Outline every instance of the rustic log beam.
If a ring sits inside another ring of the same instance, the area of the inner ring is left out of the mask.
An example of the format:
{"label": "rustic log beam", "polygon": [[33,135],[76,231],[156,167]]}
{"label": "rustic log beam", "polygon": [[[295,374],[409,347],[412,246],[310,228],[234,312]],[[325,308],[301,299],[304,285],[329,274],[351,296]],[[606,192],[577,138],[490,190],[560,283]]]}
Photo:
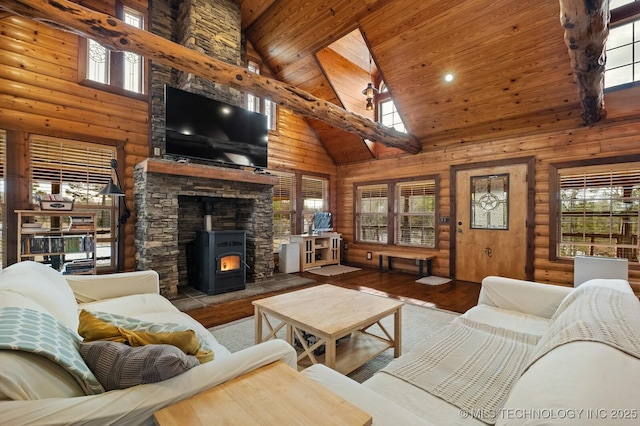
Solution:
{"label": "rustic log beam", "polygon": [[569,53],[582,108],[582,117],[586,124],[593,124],[606,117],[606,111],[604,105],[604,78],[606,58],[605,46],[608,35],[609,11],[608,0],[560,0],[560,20],[565,30],[564,37]]}
{"label": "rustic log beam", "polygon": [[420,153],[422,147],[420,141],[413,136],[381,125],[357,114],[351,113],[331,103],[293,86],[251,72],[244,68],[231,65],[200,53],[143,30],[132,27],[108,15],[91,10],[66,0],[3,0],[0,4],[0,9],[44,23],[50,26],[96,40],[108,48],[118,51],[129,51],[180,70],[267,98],[299,115],[321,120],[337,128],[412,154]]}

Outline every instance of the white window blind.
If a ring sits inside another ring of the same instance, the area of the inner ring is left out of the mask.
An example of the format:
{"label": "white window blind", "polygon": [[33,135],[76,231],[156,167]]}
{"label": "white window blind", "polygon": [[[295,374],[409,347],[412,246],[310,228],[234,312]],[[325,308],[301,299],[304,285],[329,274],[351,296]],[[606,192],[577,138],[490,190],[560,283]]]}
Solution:
{"label": "white window blind", "polygon": [[97,193],[108,181],[112,176],[111,159],[115,157],[115,148],[88,144],[80,142],[62,140],[44,137],[32,136],[30,140],[30,150],[31,178],[35,191],[43,191],[50,190],[52,184],[59,184],[64,195],[84,204],[101,204],[102,197],[98,197]]}
{"label": "white window blind", "polygon": [[305,212],[311,211],[312,212],[324,210],[326,205],[326,191],[327,181],[328,180],[302,176],[302,189],[303,208]]}
{"label": "white window blind", "polygon": [[435,247],[435,237],[436,183],[434,179],[428,181],[420,182],[402,183],[397,185],[397,224],[396,243],[403,245],[416,245],[428,247]]}
{"label": "white window blind", "polygon": [[630,261],[638,262],[638,249],[640,214],[640,164],[622,164],[559,170],[559,225],[558,254],[562,257],[570,257],[578,255],[597,255],[595,256],[626,258]]}
{"label": "white window blind", "polygon": [[303,209],[302,213],[303,217],[303,231],[307,231],[311,225],[315,230],[314,217],[314,212],[321,212],[327,209],[328,204],[326,198],[328,183],[327,179],[318,178],[306,176],[302,176],[301,188],[302,196]]}
{"label": "white window blind", "polygon": [[105,186],[112,174],[110,160],[115,157],[115,148],[79,142],[39,136],[31,136],[29,145],[32,195],[33,202],[37,203],[38,199],[52,193],[60,193],[63,197],[74,200],[74,210],[81,209],[97,211],[98,240],[96,245],[97,265],[100,270],[114,269],[116,254],[116,237],[117,197],[99,196],[98,192]]}
{"label": "white window blind", "polygon": [[278,182],[274,187],[274,199],[273,203],[274,217],[274,251],[277,251],[281,243],[288,243],[293,232],[294,226],[294,210],[295,174],[280,173],[274,173],[278,178]]}
{"label": "white window blind", "polygon": [[365,242],[387,242],[388,191],[388,187],[385,183],[381,185],[372,185],[360,186],[357,191],[358,197],[356,208],[356,218],[358,225],[358,240]]}

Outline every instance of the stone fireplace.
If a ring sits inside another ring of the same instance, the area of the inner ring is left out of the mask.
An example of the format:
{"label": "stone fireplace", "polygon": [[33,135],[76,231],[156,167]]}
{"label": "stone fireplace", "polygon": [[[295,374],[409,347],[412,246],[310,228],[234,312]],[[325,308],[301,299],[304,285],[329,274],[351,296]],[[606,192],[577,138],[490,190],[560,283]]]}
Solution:
{"label": "stone fireplace", "polygon": [[[238,106],[245,106],[246,94],[232,88],[152,61],[150,68],[150,143],[154,157],[137,164],[134,170],[134,199],[137,218],[135,228],[136,270],[154,269],[160,274],[161,293],[168,298],[176,296],[179,286],[194,285],[193,266],[197,258],[194,242],[198,232],[205,228],[204,221],[203,200],[212,199],[212,230],[246,230],[246,287],[272,277],[274,265],[273,256],[273,186],[278,183],[275,177],[243,170],[197,164],[197,160],[185,165],[166,157],[164,87],[167,85]],[[240,8],[236,0],[188,0],[177,2],[170,0],[157,0],[150,9],[150,32],[212,57],[241,67],[245,62]]]}
{"label": "stone fireplace", "polygon": [[156,270],[160,276],[160,291],[163,296],[170,298],[177,296],[179,286],[190,285],[189,269],[197,255],[194,242],[198,232],[205,229],[205,201],[211,202],[211,229],[219,231],[242,230],[246,232],[246,281],[248,287],[272,277],[274,268],[273,249],[273,188],[278,179],[270,175],[221,167],[195,164],[185,164],[167,160],[148,159],[135,166],[134,174],[135,209],[137,213],[135,229],[136,270]]}

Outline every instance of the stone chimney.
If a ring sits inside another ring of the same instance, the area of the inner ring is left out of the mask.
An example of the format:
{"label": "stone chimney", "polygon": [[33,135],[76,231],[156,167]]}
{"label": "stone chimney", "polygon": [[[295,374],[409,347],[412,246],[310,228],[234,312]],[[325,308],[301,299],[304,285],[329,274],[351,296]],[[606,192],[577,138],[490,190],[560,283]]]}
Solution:
{"label": "stone chimney", "polygon": [[[237,66],[243,66],[241,22],[241,15],[239,6],[232,0],[184,0],[178,7],[176,21],[176,35],[178,43],[198,52]],[[203,95],[238,106],[244,106],[243,94],[236,90],[185,72],[178,72],[176,78],[176,88]]]}

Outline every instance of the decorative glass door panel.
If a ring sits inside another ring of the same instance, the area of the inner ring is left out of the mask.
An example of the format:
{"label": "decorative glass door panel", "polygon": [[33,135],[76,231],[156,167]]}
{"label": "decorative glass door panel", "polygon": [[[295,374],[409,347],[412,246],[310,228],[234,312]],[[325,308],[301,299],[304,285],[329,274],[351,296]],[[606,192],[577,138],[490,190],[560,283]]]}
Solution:
{"label": "decorative glass door panel", "polygon": [[471,176],[470,186],[471,188],[470,197],[471,229],[480,229],[505,230],[509,228],[509,221],[508,216],[509,210],[508,206],[509,192],[509,174],[501,174],[499,175]]}

